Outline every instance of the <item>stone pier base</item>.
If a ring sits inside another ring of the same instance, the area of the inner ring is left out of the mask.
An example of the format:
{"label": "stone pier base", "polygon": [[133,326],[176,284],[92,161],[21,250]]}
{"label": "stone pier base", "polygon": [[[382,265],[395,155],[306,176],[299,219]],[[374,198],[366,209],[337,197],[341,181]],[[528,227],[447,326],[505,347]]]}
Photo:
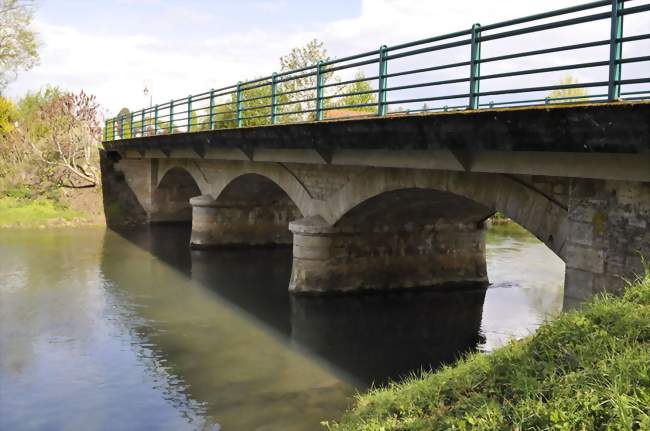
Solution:
{"label": "stone pier base", "polygon": [[291,234],[288,229],[289,221],[296,218],[295,209],[281,202],[268,206],[257,206],[217,201],[209,195],[202,195],[189,200],[192,207],[192,230],[190,244],[192,248],[229,247],[264,246],[289,246],[292,242]]}
{"label": "stone pier base", "polygon": [[473,224],[459,224],[440,222],[425,226],[404,225],[398,228],[375,226],[368,230],[330,227],[320,216],[298,220],[290,223],[289,228],[293,234],[293,266],[289,290],[295,293],[314,293],[343,292],[359,290],[381,290],[438,286],[454,283],[487,284],[484,229]]}
{"label": "stone pier base", "polygon": [[621,293],[625,285],[625,280],[632,280],[644,271],[642,260],[650,258],[650,183],[580,179],[573,179],[571,183],[568,215],[569,225],[566,252],[566,266],[564,308],[569,309],[577,307],[593,295],[604,292]]}

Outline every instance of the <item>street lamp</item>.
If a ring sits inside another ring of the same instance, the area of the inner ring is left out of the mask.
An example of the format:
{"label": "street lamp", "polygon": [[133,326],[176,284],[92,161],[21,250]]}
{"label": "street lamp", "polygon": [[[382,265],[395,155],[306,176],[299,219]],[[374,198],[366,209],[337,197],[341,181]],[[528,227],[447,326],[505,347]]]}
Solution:
{"label": "street lamp", "polygon": [[152,106],[152,96],[150,93],[149,86],[145,81],[143,93],[145,97],[145,100],[148,95],[149,95],[149,101],[150,109]]}

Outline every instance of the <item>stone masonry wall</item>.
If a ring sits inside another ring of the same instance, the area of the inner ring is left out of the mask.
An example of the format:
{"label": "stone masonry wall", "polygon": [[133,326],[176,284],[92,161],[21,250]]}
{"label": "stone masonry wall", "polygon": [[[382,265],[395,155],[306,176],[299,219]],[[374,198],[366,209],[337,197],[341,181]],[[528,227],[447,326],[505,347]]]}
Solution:
{"label": "stone masonry wall", "polygon": [[570,308],[594,294],[605,291],[616,292],[621,290],[625,284],[624,278],[630,279],[642,272],[642,256],[650,259],[650,183],[573,179],[571,183],[569,205],[569,230],[567,242],[565,290],[565,308]]}

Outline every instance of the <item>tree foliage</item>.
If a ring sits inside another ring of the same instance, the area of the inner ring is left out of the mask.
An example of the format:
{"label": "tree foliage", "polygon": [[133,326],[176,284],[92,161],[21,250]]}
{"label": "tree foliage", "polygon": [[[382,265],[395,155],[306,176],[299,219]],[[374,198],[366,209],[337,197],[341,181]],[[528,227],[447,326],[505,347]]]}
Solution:
{"label": "tree foliage", "polygon": [[[281,109],[286,115],[282,115],[282,120],[288,122],[307,120],[311,120],[315,118],[316,100],[308,100],[316,97],[317,78],[312,69],[287,75],[281,79],[292,78],[280,84],[280,93],[290,93],[285,95],[286,99]],[[313,39],[303,46],[292,49],[290,53],[280,58],[281,72],[288,72],[314,66],[320,61],[328,61],[327,51],[323,46],[323,42],[316,39]],[[333,72],[323,74],[323,84],[330,83],[334,77]],[[297,111],[313,111],[305,113],[292,113]]]}
{"label": "tree foliage", "polygon": [[[561,99],[556,101],[561,103],[572,102],[581,102],[589,100],[588,97],[588,92],[587,88],[581,87],[575,87],[573,88],[569,88],[557,89],[550,92],[548,97],[553,101],[553,99]],[[572,85],[579,84],[579,80],[571,75],[567,75],[560,80],[559,85]]]}
{"label": "tree foliage", "polygon": [[29,93],[18,103],[16,128],[0,141],[0,176],[11,176],[15,180],[47,187],[51,186],[76,188],[97,186],[99,182],[98,151],[101,130],[98,118],[98,105],[94,97],[81,92],[77,94],[63,92],[55,88],[49,88],[36,93]]}
{"label": "tree foliage", "polygon": [[34,32],[30,29],[33,13],[33,2],[29,0],[0,0],[0,92],[4,90],[10,81],[14,79],[20,70],[29,70],[38,63],[38,46]]}
{"label": "tree foliage", "polygon": [[4,136],[13,131],[15,122],[18,120],[18,111],[15,105],[11,101],[0,96],[0,138],[1,140]]}
{"label": "tree foliage", "polygon": [[[335,106],[348,107],[352,110],[370,113],[377,111],[377,93],[373,92],[374,88],[365,78],[365,74],[360,70],[356,73],[355,78],[356,82],[347,85],[341,92],[341,96]],[[367,106],[358,106],[360,105],[369,105]]]}

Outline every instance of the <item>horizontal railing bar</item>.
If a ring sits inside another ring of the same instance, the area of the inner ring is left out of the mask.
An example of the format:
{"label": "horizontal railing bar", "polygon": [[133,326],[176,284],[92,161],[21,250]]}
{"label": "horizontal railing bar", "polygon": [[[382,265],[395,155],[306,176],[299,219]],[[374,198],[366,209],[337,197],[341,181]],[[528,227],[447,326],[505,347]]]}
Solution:
{"label": "horizontal railing bar", "polygon": [[502,38],[526,34],[558,28],[564,27],[572,25],[595,21],[611,17],[610,11],[596,14],[579,17],[556,22],[537,25],[520,29],[516,29],[486,36],[482,36],[477,40],[480,42],[485,42]]}
{"label": "horizontal railing bar", "polygon": [[441,70],[449,68],[462,67],[471,65],[469,61],[462,61],[464,62],[452,63],[448,64],[439,66],[435,66],[424,68],[409,70],[400,72],[390,73],[386,75],[387,78],[407,75],[432,71]]}
{"label": "horizontal railing bar", "polygon": [[349,68],[362,66],[376,63],[380,60],[377,58],[373,58],[375,59],[365,60],[360,62],[352,63],[349,65],[342,66],[336,67],[332,67],[324,71],[325,73],[338,71],[339,70],[349,69]]}
{"label": "horizontal railing bar", "polygon": [[641,5],[624,9],[618,13],[618,14],[622,16],[634,14],[643,12],[650,11],[650,4],[645,4],[647,5]]}
{"label": "horizontal railing bar", "polygon": [[439,96],[419,98],[407,99],[395,100],[385,102],[388,104],[398,104],[422,102],[437,100],[448,100],[465,98],[469,97],[469,93],[458,94],[445,96]]}
{"label": "horizontal railing bar", "polygon": [[584,96],[577,95],[575,96],[557,97],[552,98],[550,97],[534,99],[530,99],[517,101],[509,101],[497,102],[483,103],[479,106],[499,106],[512,104],[531,103],[543,102],[559,100],[586,99],[600,97],[606,97],[608,94],[602,94],[598,95],[582,95]]}
{"label": "horizontal railing bar", "polygon": [[380,91],[377,89],[374,89],[370,90],[366,90],[354,92],[344,93],[325,96],[323,96],[323,99],[330,99],[347,97],[351,96],[362,95],[378,93]]}
{"label": "horizontal railing bar", "polygon": [[553,53],[569,50],[588,48],[610,44],[610,39],[590,42],[551,48],[528,51],[503,55],[492,57],[484,58],[480,60],[481,63],[485,63],[529,56]]}
{"label": "horizontal railing bar", "polygon": [[372,75],[372,76],[365,77],[360,79],[354,79],[345,81],[341,81],[327,84],[322,85],[323,88],[333,87],[361,82],[373,81],[379,78],[380,77],[376,75]]}
{"label": "horizontal railing bar", "polygon": [[415,50],[405,52],[391,55],[387,56],[386,60],[392,60],[410,56],[418,54],[437,51],[457,47],[467,45],[471,43],[471,39],[465,39],[458,41],[452,42],[441,45],[437,45],[430,47],[422,48]]}
{"label": "horizontal railing bar", "polygon": [[443,40],[457,38],[457,37],[466,36],[470,34],[471,30],[467,29],[439,36],[432,37],[410,42],[400,44],[387,47],[387,51],[391,51],[398,50],[424,44],[431,43]]}
{"label": "horizontal railing bar", "polygon": [[506,72],[488,75],[482,75],[481,80],[501,78],[507,77],[551,72],[595,67],[605,66],[609,66],[609,61],[605,60],[605,61],[592,62],[558,66],[542,68],[530,69],[510,72]]}
{"label": "horizontal railing bar", "polygon": [[506,27],[524,23],[568,14],[596,8],[611,5],[611,0],[603,0],[555,10],[536,14],[525,17],[513,19],[487,25],[481,27],[481,31],[489,31],[494,29]]}
{"label": "horizontal railing bar", "polygon": [[386,90],[389,91],[394,91],[431,86],[435,86],[447,84],[459,83],[463,82],[467,82],[471,79],[468,77],[466,78],[459,78],[440,81],[437,81],[425,83],[411,84],[392,87],[387,87]]}
{"label": "horizontal railing bar", "polygon": [[607,86],[609,82],[605,81],[600,82],[589,83],[567,84],[546,86],[528,87],[514,89],[510,89],[496,90],[484,92],[479,93],[481,96],[496,95],[504,94],[521,93],[540,91],[556,90],[577,88],[590,87],[594,87]]}

